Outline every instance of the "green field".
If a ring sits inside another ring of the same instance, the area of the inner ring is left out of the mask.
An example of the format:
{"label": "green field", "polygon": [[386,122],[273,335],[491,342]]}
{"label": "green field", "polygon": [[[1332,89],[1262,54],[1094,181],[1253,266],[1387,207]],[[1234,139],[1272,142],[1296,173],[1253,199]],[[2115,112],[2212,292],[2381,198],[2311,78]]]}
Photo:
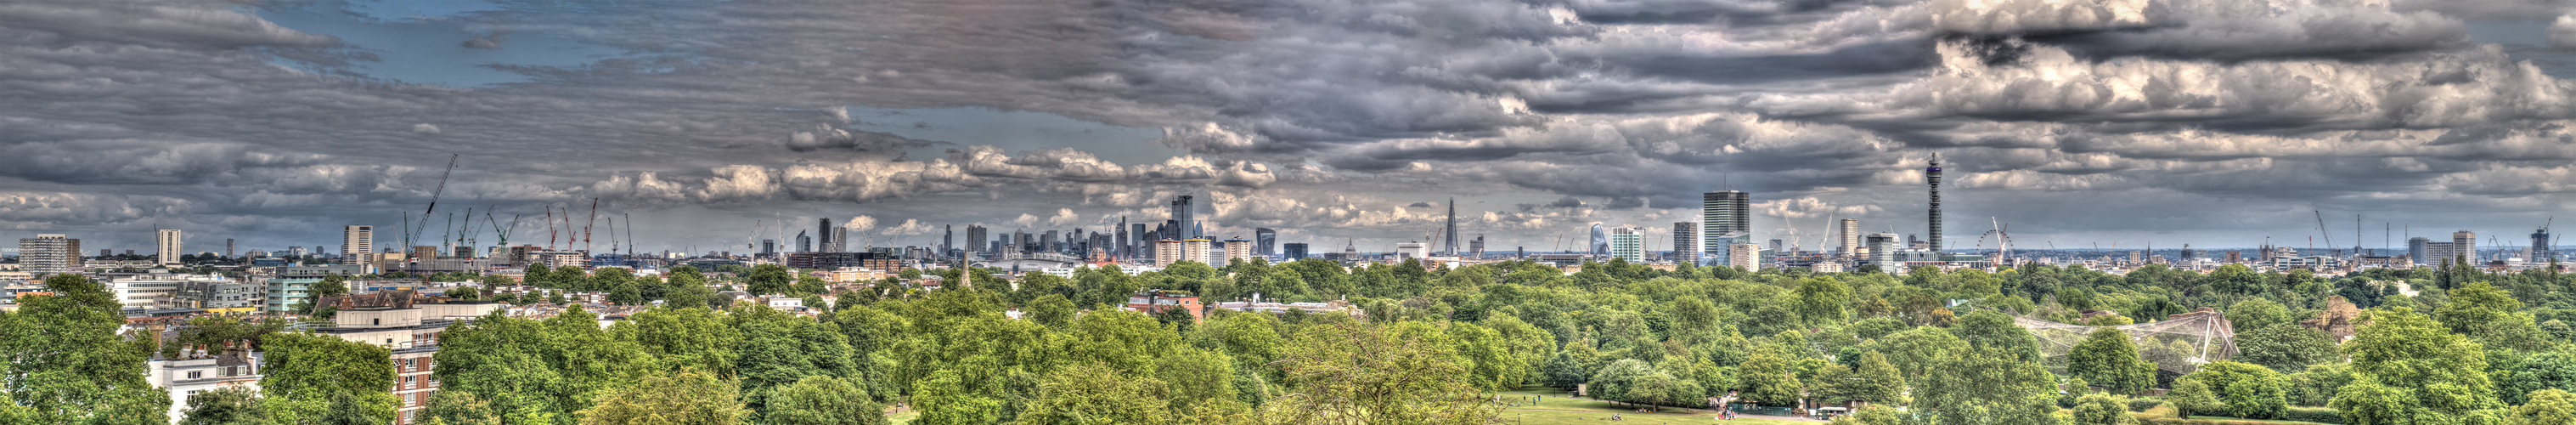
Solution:
{"label": "green field", "polygon": [[1635,405],[1575,398],[1568,395],[1567,391],[1541,387],[1534,387],[1501,393],[1506,399],[1534,395],[1545,396],[1536,404],[1507,408],[1501,415],[1502,422],[1508,424],[1612,423],[1610,419],[1614,414],[1620,416],[1619,424],[1728,424],[1773,425],[1802,423],[1811,424],[1815,422],[1747,418],[1721,421],[1717,419],[1714,411],[1710,411],[1665,407],[1654,413],[1637,413]]}

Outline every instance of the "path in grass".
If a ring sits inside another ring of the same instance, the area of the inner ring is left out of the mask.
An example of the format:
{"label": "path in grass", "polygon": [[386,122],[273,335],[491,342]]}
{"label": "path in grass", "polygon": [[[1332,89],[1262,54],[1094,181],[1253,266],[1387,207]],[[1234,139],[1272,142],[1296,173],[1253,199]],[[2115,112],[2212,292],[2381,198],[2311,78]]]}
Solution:
{"label": "path in grass", "polygon": [[1537,403],[1505,408],[1501,418],[1503,423],[1516,424],[1603,423],[1618,414],[1620,424],[1689,424],[1810,425],[1820,421],[1783,417],[1743,415],[1737,419],[1718,420],[1716,411],[1671,407],[1662,407],[1651,413],[1639,413],[1636,405],[1576,397],[1563,390],[1543,387],[1532,387],[1498,393],[1509,403],[1526,403],[1527,397],[1539,396]]}

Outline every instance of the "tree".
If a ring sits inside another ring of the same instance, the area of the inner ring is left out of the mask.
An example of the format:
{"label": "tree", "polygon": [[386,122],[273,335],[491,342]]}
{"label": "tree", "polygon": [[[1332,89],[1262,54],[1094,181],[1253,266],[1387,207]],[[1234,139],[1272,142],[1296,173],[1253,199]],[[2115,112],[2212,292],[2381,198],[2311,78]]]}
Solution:
{"label": "tree", "polygon": [[1850,302],[1852,295],[1851,288],[1830,277],[1818,276],[1801,280],[1797,288],[1796,312],[1810,324],[1836,323],[1842,320],[1846,314],[1845,306]]}
{"label": "tree", "polygon": [[1645,404],[1652,408],[1701,398],[1703,391],[1696,383],[1678,379],[1667,373],[1657,372],[1640,377],[1626,390],[1625,398],[1631,402]]}
{"label": "tree", "polygon": [[244,387],[226,387],[198,393],[188,399],[184,418],[177,423],[181,425],[269,425],[277,423],[270,418],[259,401],[257,392]]}
{"label": "tree", "polygon": [[1341,321],[1305,328],[1280,360],[1288,384],[1298,391],[1267,403],[1262,416],[1272,423],[1401,423],[1446,424],[1488,423],[1500,413],[1478,390],[1453,378],[1467,372],[1449,344],[1434,338],[1442,333],[1416,321],[1381,326],[1349,321]]}
{"label": "tree", "polygon": [[2140,359],[2138,350],[2127,333],[2116,329],[2102,328],[2096,330],[2072,348],[2068,355],[2067,372],[2094,385],[2100,385],[2120,394],[2138,394],[2156,385],[2155,364]]}
{"label": "tree", "polygon": [[494,411],[491,405],[469,392],[454,390],[442,390],[434,393],[421,411],[419,421],[423,423],[431,423],[443,425],[503,425],[502,418],[499,412]]}
{"label": "tree", "polygon": [[602,394],[596,405],[580,411],[580,423],[584,425],[704,424],[719,425],[742,423],[748,413],[740,403],[735,385],[704,372],[691,370],[673,374],[643,374],[630,384],[612,389]]}
{"label": "tree", "polygon": [[665,306],[637,312],[614,328],[620,339],[633,342],[660,365],[656,369],[667,371],[696,370],[705,371],[720,377],[734,376],[737,348],[742,342],[741,332],[725,323],[725,317],[704,308],[680,308]]}
{"label": "tree", "polygon": [[762,264],[753,268],[746,279],[748,283],[746,291],[754,295],[768,295],[783,294],[791,290],[790,285],[793,279],[792,272],[782,265],[774,264]]}
{"label": "tree", "polygon": [[314,423],[322,425],[377,425],[394,421],[391,409],[381,408],[372,402],[361,400],[369,397],[343,392],[332,394],[326,408]]}
{"label": "tree", "polygon": [[716,306],[718,294],[712,289],[702,284],[679,284],[680,279],[675,276],[673,286],[665,300],[664,306],[675,308],[718,308],[722,306]]}
{"label": "tree", "polygon": [[2528,393],[2529,403],[2513,408],[2513,415],[2509,424],[2516,425],[2568,424],[2576,423],[2576,395],[2564,390],[2552,388]]}
{"label": "tree", "polygon": [[1637,379],[1656,372],[1650,364],[1636,359],[1621,359],[1612,362],[1593,373],[1586,383],[1588,394],[1603,400],[1624,401],[1629,389]]}
{"label": "tree", "polygon": [[1982,309],[1963,317],[1950,331],[1970,347],[2000,349],[1999,354],[2009,355],[2019,361],[2036,361],[2041,358],[2036,337],[2014,323],[2011,317],[1991,309]]}
{"label": "tree", "polygon": [[596,316],[575,306],[542,321],[511,317],[496,312],[450,328],[440,335],[441,346],[436,355],[435,375],[443,391],[465,391],[479,396],[509,423],[573,422],[582,409],[594,406],[602,395],[635,382],[632,375],[658,367],[632,339],[619,337],[599,328]]}
{"label": "tree", "polygon": [[2195,414],[2216,413],[2226,409],[2226,404],[2211,387],[2197,379],[2177,379],[2172,391],[2166,395],[2166,400],[2177,408],[2181,416],[2187,417]]}
{"label": "tree", "polygon": [[1246,406],[1240,402],[1238,391],[1233,382],[1237,376],[1233,360],[1224,354],[1188,346],[1180,346],[1175,352],[1162,356],[1155,369],[1155,377],[1169,386],[1169,409],[1186,413],[1229,414],[1241,412]]}
{"label": "tree", "polygon": [[1744,398],[1772,405],[1793,405],[1801,398],[1804,388],[1792,366],[1793,356],[1773,346],[1767,345],[1754,351],[1739,367],[1740,374],[1737,386]]}
{"label": "tree", "polygon": [[1841,386],[1842,395],[1849,399],[1865,400],[1875,404],[1905,405],[1907,401],[1904,394],[1908,381],[1884,355],[1876,352],[1867,352],[1861,356],[1861,367],[1854,371],[1856,379]]}
{"label": "tree", "polygon": [[2255,298],[2238,302],[2228,308],[2225,317],[2234,327],[2234,331],[2240,333],[2248,333],[2276,325],[2294,322],[2290,311],[2280,304],[2267,299]]}
{"label": "tree", "polygon": [[1170,422],[1173,411],[1168,405],[1176,398],[1170,393],[1170,386],[1156,378],[1129,375],[1094,364],[1084,364],[1065,369],[1049,375],[1040,386],[1041,396],[1029,407],[1029,412],[1019,418],[1019,423],[1036,424],[1155,424]]}
{"label": "tree", "polygon": [[[2518,405],[2527,403],[2526,395],[2549,389],[2565,389],[2576,388],[2576,352],[2553,351],[2529,355],[2508,363],[2498,363],[2489,375],[2494,378],[2503,402],[2507,404]],[[2491,355],[2490,359],[2509,358]]]}
{"label": "tree", "polygon": [[918,384],[912,403],[921,413],[915,423],[926,425],[955,425],[992,423],[997,419],[1003,402],[969,390],[956,370],[941,369],[935,372]]}
{"label": "tree", "polygon": [[809,376],[791,385],[780,388],[768,398],[769,412],[761,423],[787,425],[878,425],[887,423],[882,409],[863,387],[848,380],[827,376]]}
{"label": "tree", "polygon": [[20,309],[14,313],[0,313],[0,360],[0,384],[17,406],[24,406],[36,421],[45,423],[168,424],[167,411],[172,401],[165,392],[150,385],[145,379],[153,338],[128,339],[115,332],[125,321],[120,304],[104,285],[78,274],[55,274],[44,281],[52,295],[20,296]]}
{"label": "tree", "polygon": [[2240,362],[2220,361],[2201,365],[2196,372],[2184,377],[2204,384],[2224,403],[2219,411],[2228,416],[2261,419],[2278,418],[2288,404],[2287,378],[2269,368]]}
{"label": "tree", "polygon": [[1939,327],[1924,326],[1897,332],[1876,340],[1869,347],[1873,351],[1883,353],[1900,369],[1904,376],[1915,377],[1927,376],[1930,369],[1938,366],[1936,358],[1940,353],[1966,349],[1966,344],[1947,330]]}
{"label": "tree", "polygon": [[332,337],[308,334],[276,334],[267,339],[262,371],[267,372],[260,383],[267,409],[280,423],[298,423],[331,417],[334,411],[349,410],[340,414],[344,417],[382,418],[389,422],[399,401],[385,390],[395,385],[395,371],[390,361],[391,351],[379,346]]}
{"label": "tree", "polygon": [[2128,397],[2104,393],[2089,393],[2079,397],[2070,417],[2071,425],[2135,425],[2139,422],[2127,409],[2129,404]]}
{"label": "tree", "polygon": [[2300,371],[2313,364],[2342,361],[2334,341],[2324,333],[2293,323],[2281,323],[2239,335],[2236,341],[2241,353],[2234,360],[2265,366],[2285,373]]}
{"label": "tree", "polygon": [[2037,360],[2023,360],[2019,348],[1984,346],[1940,354],[1929,374],[1914,396],[1914,407],[1923,411],[1933,423],[1984,425],[2048,425],[2056,423],[2056,380]]}
{"label": "tree", "polygon": [[2494,395],[2494,386],[2486,372],[2484,347],[2446,329],[2440,324],[2405,307],[2387,307],[2365,313],[2362,325],[2352,339],[2341,346],[2348,357],[2356,380],[2340,389],[2330,404],[2357,425],[2409,423],[2419,418],[2464,416],[2502,406]]}

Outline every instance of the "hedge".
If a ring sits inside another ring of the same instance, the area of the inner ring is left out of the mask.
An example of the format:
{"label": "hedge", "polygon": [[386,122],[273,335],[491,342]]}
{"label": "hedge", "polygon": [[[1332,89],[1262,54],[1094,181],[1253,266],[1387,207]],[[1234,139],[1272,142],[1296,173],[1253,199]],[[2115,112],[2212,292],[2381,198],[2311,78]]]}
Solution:
{"label": "hedge", "polygon": [[2128,407],[2131,412],[2144,412],[2164,403],[2159,397],[2139,397],[2131,399]]}
{"label": "hedge", "polygon": [[2280,419],[2282,420],[2323,423],[2328,424],[2346,424],[2345,420],[2337,410],[2329,408],[2309,407],[2294,407],[2288,407]]}

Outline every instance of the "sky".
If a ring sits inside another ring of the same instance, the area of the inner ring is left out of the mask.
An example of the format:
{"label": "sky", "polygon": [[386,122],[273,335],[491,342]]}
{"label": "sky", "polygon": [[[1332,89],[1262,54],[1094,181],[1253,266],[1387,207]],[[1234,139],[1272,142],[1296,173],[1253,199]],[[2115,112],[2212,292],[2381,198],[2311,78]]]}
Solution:
{"label": "sky", "polygon": [[1162,219],[1172,196],[1197,195],[1212,236],[1249,236],[1255,227],[1280,229],[1282,241],[1383,252],[1441,226],[1454,196],[1463,235],[1486,235],[1490,250],[1579,248],[1591,224],[1652,228],[1649,249],[1669,249],[1672,223],[1696,220],[1702,191],[1750,191],[1758,237],[1824,245],[1829,219],[1856,218],[1867,231],[1925,232],[1925,161],[1941,155],[1948,249],[1994,246],[1982,233],[2006,226],[2016,248],[2404,245],[2404,237],[2472,230],[2512,246],[2576,199],[2576,10],[2560,2],[2429,0],[894,0],[861,2],[249,1],[231,2],[23,2],[0,4],[0,239],[66,232],[92,248],[149,250],[155,227],[189,231],[188,252],[336,245],[341,225],[379,225],[380,246],[400,246],[407,213],[422,245],[451,235],[445,222],[473,207],[478,245],[520,216],[510,243],[545,243],[549,209],[562,227],[596,227],[589,246],[606,251],[606,217],[633,229],[615,243],[650,250],[739,251],[752,239],[792,238],[828,216],[877,246],[936,244],[943,226],[1059,231]]}

